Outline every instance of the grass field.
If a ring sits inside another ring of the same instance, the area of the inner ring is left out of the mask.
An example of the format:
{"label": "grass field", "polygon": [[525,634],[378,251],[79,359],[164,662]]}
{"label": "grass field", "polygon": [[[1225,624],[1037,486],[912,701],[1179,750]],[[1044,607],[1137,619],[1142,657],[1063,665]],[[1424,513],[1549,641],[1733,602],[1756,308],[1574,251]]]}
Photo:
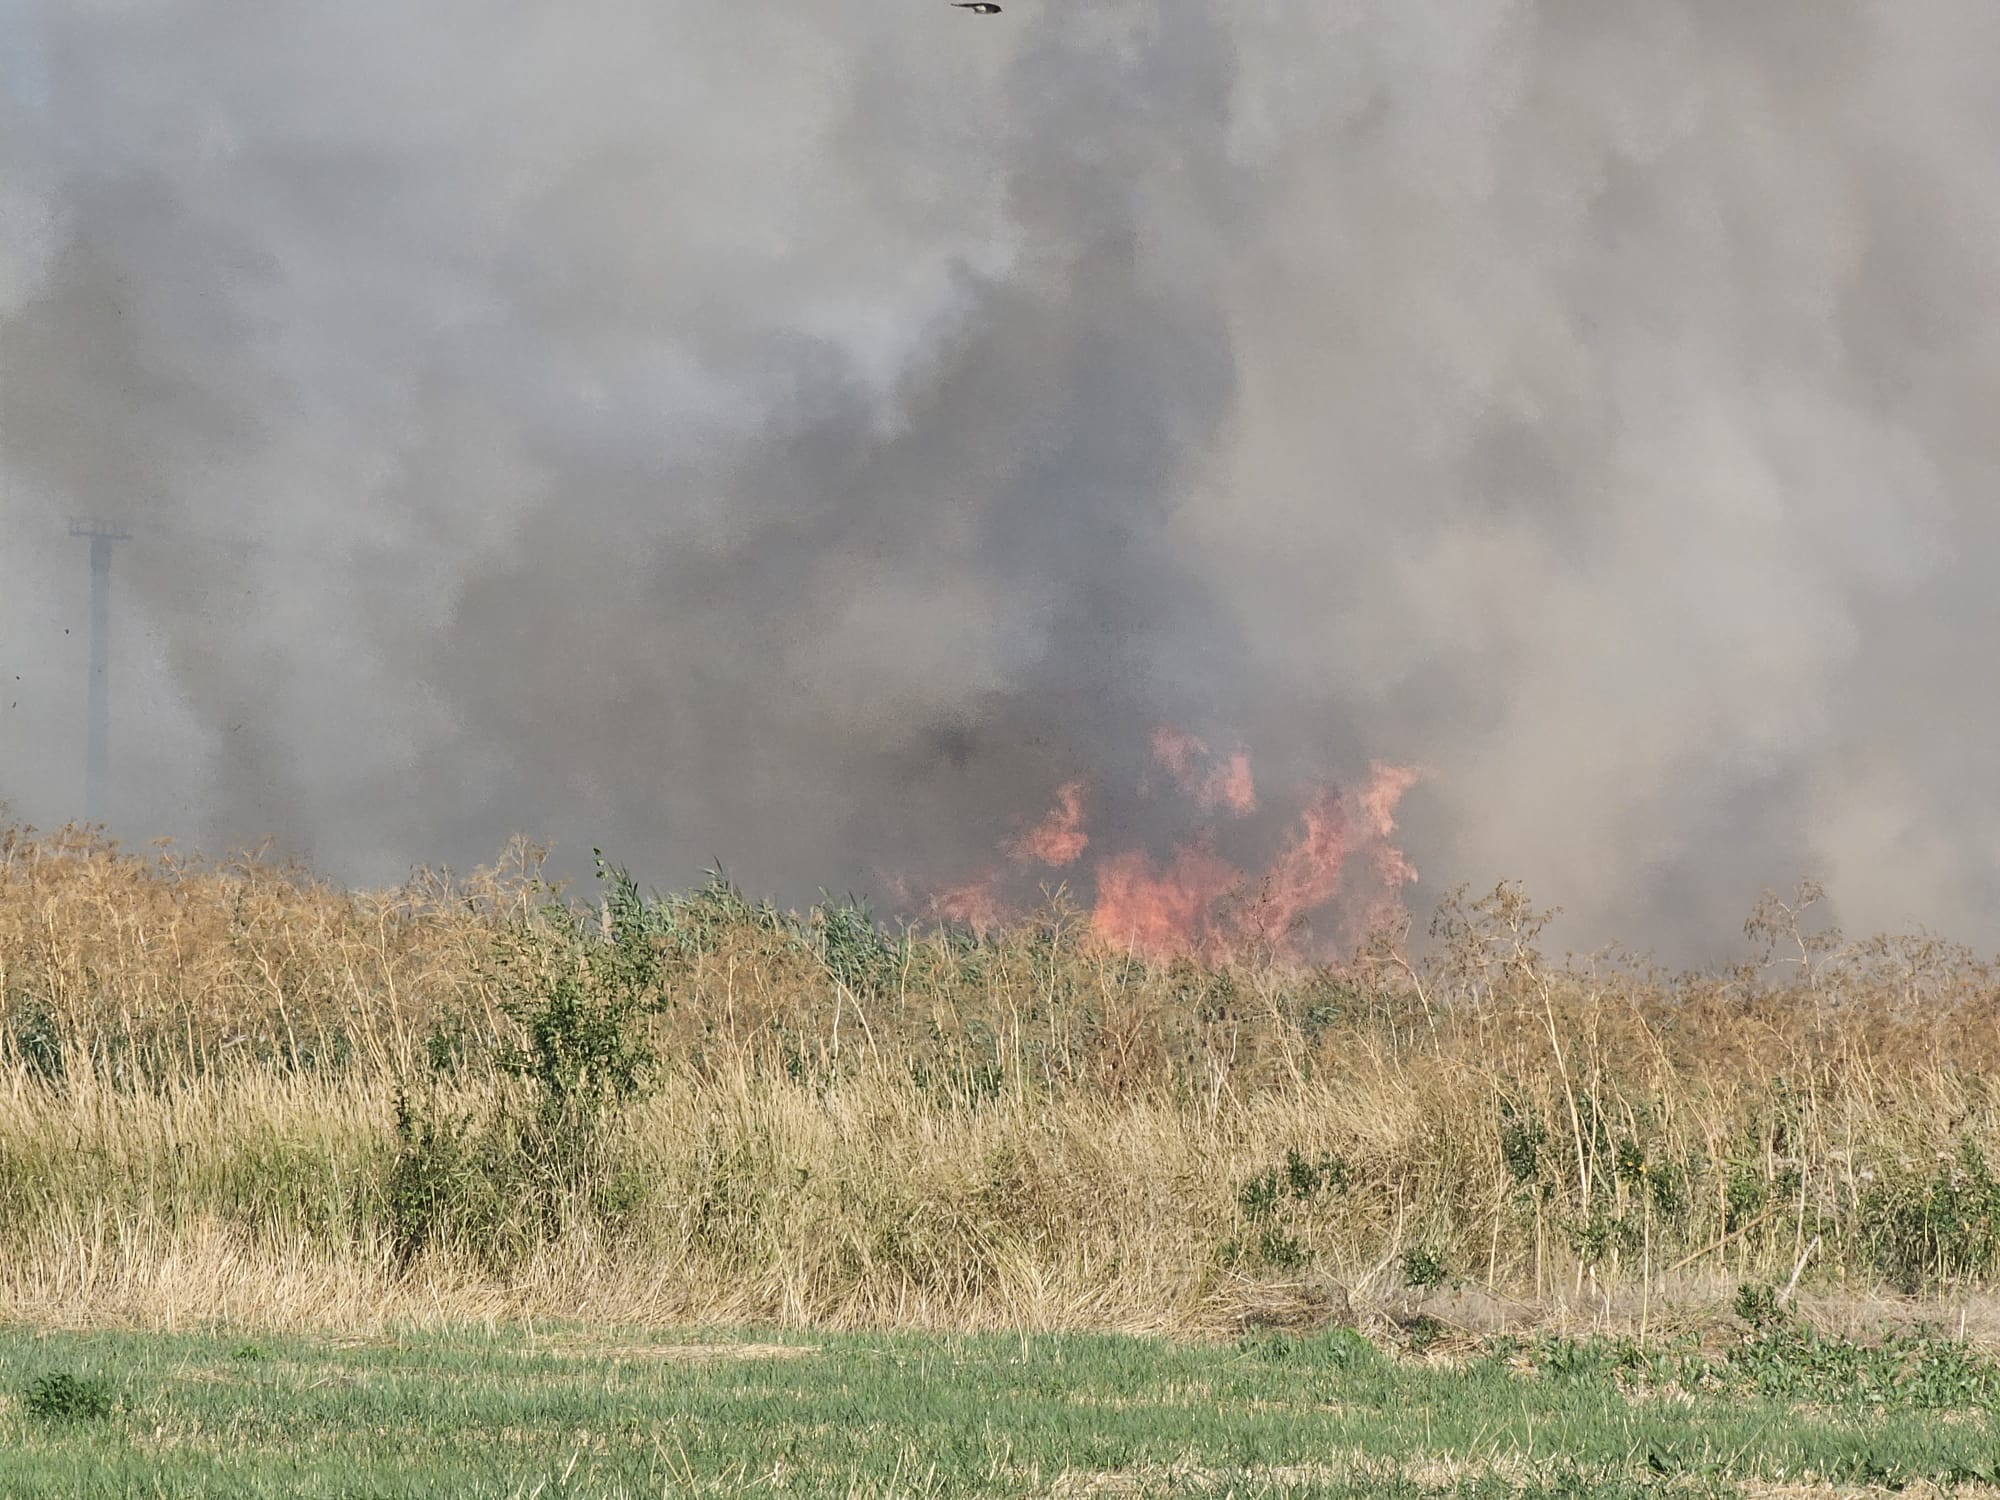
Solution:
{"label": "grass field", "polygon": [[1115,1336],[750,1335],[678,1339],[653,1331],[553,1327],[336,1340],[153,1333],[0,1333],[0,1493],[23,1500],[119,1495],[393,1497],[643,1496],[777,1492],[826,1496],[1361,1495],[1571,1496],[2000,1493],[2000,1383],[1992,1366],[1941,1340],[1888,1352],[1754,1334],[1720,1349],[1541,1340],[1392,1358],[1348,1332],[1203,1345]]}

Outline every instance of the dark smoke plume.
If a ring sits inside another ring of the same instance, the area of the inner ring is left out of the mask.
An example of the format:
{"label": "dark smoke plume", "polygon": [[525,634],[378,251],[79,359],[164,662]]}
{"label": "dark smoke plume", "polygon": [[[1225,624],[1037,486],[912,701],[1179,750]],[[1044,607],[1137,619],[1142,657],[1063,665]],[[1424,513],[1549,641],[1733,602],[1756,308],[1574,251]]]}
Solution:
{"label": "dark smoke plume", "polygon": [[1985,764],[2000,700],[1982,648],[2000,635],[2000,103],[1981,60],[2000,54],[2000,11],[1983,0],[1364,0],[1317,6],[1140,0],[1016,4],[978,26],[940,5],[588,0],[532,16],[490,0],[247,7],[218,0],[0,0],[0,521],[7,543],[0,797],[45,826],[80,812],[87,572],[72,514],[130,526],[116,556],[115,830],[221,847],[270,835],[342,879],[393,881],[415,863],[483,861],[515,830],[607,850],[652,882],[681,884],[718,856],[747,887],[783,897],[961,872],[1079,775],[1103,789],[1103,837],[1159,838],[1133,787],[1159,722],[1252,748],[1268,802],[1387,758],[1427,771],[1400,815],[1423,891],[1512,875],[1571,912],[1566,937],[1655,943],[1677,958],[1724,948],[1761,887],[1821,876],[1851,927],[1913,924],[2000,944],[2000,802]]}

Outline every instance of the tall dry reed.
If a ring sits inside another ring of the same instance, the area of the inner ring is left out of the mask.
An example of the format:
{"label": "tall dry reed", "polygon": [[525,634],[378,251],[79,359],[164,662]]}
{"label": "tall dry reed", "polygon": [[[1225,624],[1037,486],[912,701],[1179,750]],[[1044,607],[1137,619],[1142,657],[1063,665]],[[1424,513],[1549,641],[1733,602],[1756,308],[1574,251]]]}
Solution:
{"label": "tall dry reed", "polygon": [[[1966,1293],[2000,1280],[1996,985],[1988,967],[1926,935],[1852,942],[1811,925],[1813,893],[1765,903],[1746,926],[1752,957],[1736,972],[1679,977],[1621,961],[1553,961],[1537,950],[1543,917],[1512,887],[1443,906],[1420,961],[1384,947],[1339,970],[1144,964],[1093,947],[1073,913],[992,938],[886,931],[844,906],[790,915],[748,901],[722,883],[564,925],[533,850],[466,877],[426,876],[393,893],[330,889],[309,871],[129,853],[74,830],[0,832],[0,1317],[357,1325],[402,1318],[560,1315],[832,1326],[1222,1328],[1272,1304],[1273,1289],[1339,1282],[1362,1309],[1655,1322],[1714,1308],[1742,1280],[1800,1284],[1810,1292]],[[451,1232],[411,1239],[407,1183],[439,1164],[477,1176],[529,1120],[509,1058],[523,1043],[521,999],[572,979],[586,1000],[608,980],[621,930],[655,1003],[639,1039],[659,1060],[645,1093],[606,1119],[586,1191],[525,1238],[490,1244],[443,1166],[421,1201],[460,1213]]]}

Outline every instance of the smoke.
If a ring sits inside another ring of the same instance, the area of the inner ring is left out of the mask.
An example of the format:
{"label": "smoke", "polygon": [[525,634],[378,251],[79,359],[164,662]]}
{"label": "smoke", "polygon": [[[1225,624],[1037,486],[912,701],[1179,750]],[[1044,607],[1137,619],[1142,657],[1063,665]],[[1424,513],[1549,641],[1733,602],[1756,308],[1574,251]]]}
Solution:
{"label": "smoke", "polygon": [[1913,924],[2000,945],[2000,803],[1985,761],[2000,701],[1980,648],[2000,636],[2000,324],[2000,109],[1978,62],[2000,44],[2000,14],[1978,0],[1352,0],[1331,4],[1015,0],[989,20],[924,0],[805,5],[587,0],[535,17],[488,0],[247,7],[222,0],[0,0],[0,521],[8,544],[0,795],[42,824],[80,810],[86,563],[68,516],[116,520],[115,828],[220,847],[270,834],[342,879],[387,881],[419,862],[479,862],[520,830],[678,884],[718,856],[746,886],[781,896],[950,879],[1087,780],[1093,848],[1164,840],[1137,787],[1161,724],[1254,754],[1259,802],[1295,810],[1323,776],[1359,783],[1376,759],[1424,768],[1396,817],[1425,890],[1519,876],[1580,944],[1616,937],[1693,958],[1724,948],[1761,888],[1819,875],[1853,928]]}

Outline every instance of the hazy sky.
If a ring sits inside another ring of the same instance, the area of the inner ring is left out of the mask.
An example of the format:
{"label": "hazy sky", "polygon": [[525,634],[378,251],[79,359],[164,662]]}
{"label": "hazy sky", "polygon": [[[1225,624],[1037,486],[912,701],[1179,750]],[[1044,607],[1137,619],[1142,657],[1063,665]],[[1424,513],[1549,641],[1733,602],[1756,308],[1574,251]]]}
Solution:
{"label": "hazy sky", "polygon": [[1385,759],[1425,769],[1401,810],[1419,906],[1449,885],[1521,877],[1581,946],[1616,937],[1683,959],[1728,949],[1760,888],[1823,877],[1852,928],[1913,925],[2000,947],[2000,792],[1989,762],[2000,713],[2000,89],[2000,6],[1980,0],[1014,0],[988,20],[927,0],[582,0],[532,11],[490,0],[0,0],[0,797],[43,826],[80,812],[88,574],[72,516],[116,521],[114,827],[218,848],[269,833],[340,879],[394,881],[415,863],[483,861],[515,830],[613,854],[651,883],[683,884],[718,856],[748,888],[785,898],[961,869],[1078,775],[1103,788],[1104,838],[1166,839],[1130,788],[1160,721],[1251,750],[1271,809]]}

